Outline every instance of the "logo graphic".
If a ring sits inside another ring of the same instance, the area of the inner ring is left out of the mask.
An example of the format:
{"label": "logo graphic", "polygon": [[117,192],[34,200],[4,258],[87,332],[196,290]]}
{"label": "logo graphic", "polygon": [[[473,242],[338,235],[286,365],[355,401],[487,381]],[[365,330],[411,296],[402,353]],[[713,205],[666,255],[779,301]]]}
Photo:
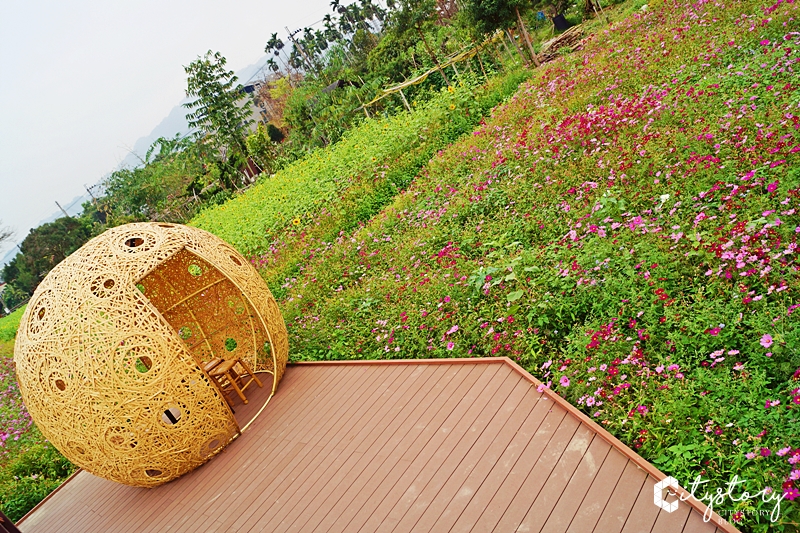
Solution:
{"label": "logo graphic", "polygon": [[669,513],[671,513],[677,510],[679,505],[679,501],[675,501],[670,503],[665,500],[665,493],[670,486],[679,487],[678,480],[670,476],[654,485],[654,504]]}

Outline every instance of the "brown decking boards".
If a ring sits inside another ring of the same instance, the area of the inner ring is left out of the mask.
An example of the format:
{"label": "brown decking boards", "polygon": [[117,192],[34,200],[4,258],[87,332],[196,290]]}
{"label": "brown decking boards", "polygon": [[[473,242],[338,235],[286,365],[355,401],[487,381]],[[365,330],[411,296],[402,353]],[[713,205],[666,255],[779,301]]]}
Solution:
{"label": "brown decking boards", "polygon": [[[538,382],[506,358],[476,360],[384,361],[302,364],[290,366],[275,396],[247,430],[208,464],[164,486],[149,490],[123,486],[80,472],[20,522],[23,533],[45,532],[234,531],[387,531],[523,531],[556,533],[575,532],[736,532],[728,523],[703,522],[704,506],[683,501],[675,513],[666,513],[653,504],[653,485],[665,476],[552,391],[537,392]],[[236,417],[242,427],[260,409],[270,392],[253,386],[247,390],[250,405],[235,404]]]}

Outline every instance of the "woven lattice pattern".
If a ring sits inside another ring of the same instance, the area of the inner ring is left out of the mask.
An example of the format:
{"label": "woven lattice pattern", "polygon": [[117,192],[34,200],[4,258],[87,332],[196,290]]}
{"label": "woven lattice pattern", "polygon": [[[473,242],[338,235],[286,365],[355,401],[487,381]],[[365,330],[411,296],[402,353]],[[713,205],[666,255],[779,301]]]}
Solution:
{"label": "woven lattice pattern", "polygon": [[216,236],[195,228],[171,224],[139,223],[114,228],[95,238],[55,267],[36,290],[22,319],[14,349],[20,391],[34,421],[46,437],[75,464],[98,476],[134,486],[157,486],[194,469],[220,451],[240,430],[220,392],[202,369],[202,364],[213,357],[242,359],[256,372],[271,372],[273,393],[283,374],[288,356],[288,339],[282,316],[267,286],[249,262]]}

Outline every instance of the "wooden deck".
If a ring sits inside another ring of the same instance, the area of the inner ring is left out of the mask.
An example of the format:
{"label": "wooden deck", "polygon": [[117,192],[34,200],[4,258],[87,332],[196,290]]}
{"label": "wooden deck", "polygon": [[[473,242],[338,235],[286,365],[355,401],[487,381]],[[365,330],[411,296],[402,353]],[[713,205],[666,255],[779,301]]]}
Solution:
{"label": "wooden deck", "polygon": [[132,488],[100,479],[81,471],[17,524],[24,533],[53,532],[57,533],[167,531],[318,531],[325,532],[488,531],[640,533],[645,532],[733,532],[737,531],[714,514],[709,524],[702,520],[703,505],[684,502],[671,514],[653,504],[653,485],[665,476],[555,394],[537,392],[535,380],[508,359],[301,364],[289,367],[276,395],[245,433],[209,463],[177,480],[155,489]]}

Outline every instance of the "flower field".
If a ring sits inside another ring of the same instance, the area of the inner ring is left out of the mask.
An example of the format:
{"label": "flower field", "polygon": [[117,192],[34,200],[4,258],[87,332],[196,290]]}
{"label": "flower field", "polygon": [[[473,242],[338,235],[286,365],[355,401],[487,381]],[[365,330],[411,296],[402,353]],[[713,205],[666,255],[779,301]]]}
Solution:
{"label": "flower field", "polygon": [[[423,126],[403,114],[387,123],[392,136],[382,135],[383,122],[369,121],[342,143],[309,159],[303,179],[279,175],[238,200],[204,214],[195,223],[224,237],[252,256],[278,298],[290,330],[290,355],[296,360],[323,359],[509,356],[685,486],[701,475],[709,487],[723,487],[738,474],[740,489],[766,496],[715,506],[745,531],[795,531],[800,520],[800,320],[797,238],[800,228],[800,13],[794,0],[773,3],[664,0],[645,5],[640,1],[617,6],[610,26],[591,35],[583,49],[541,67],[519,91],[473,131],[434,153],[419,149],[417,139],[399,125],[438,136],[436,126]],[[410,154],[431,159],[386,190],[380,202],[370,200],[382,179]],[[441,106],[468,86],[440,96]],[[451,116],[469,112],[460,104]],[[778,500],[781,512],[769,519]]]}
{"label": "flower field", "polygon": [[60,455],[56,449],[46,441],[34,425],[28,412],[24,405],[15,379],[13,361],[13,341],[24,307],[7,316],[0,319],[0,502],[3,511],[11,520],[17,520],[55,488],[73,471],[74,467]]}

